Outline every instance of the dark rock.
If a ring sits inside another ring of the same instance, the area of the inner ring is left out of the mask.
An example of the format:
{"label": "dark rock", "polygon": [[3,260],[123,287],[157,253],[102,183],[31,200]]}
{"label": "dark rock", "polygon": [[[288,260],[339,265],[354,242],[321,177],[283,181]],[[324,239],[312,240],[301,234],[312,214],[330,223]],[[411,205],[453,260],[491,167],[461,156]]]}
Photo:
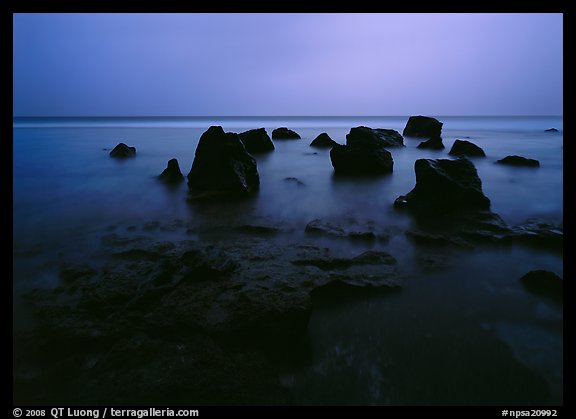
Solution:
{"label": "dark rock", "polygon": [[280,127],[275,129],[274,129],[272,133],[272,138],[275,139],[299,139],[301,138],[299,134],[294,131],[289,129],[286,127]]}
{"label": "dark rock", "polygon": [[481,148],[469,141],[456,139],[452,146],[451,150],[449,152],[450,155],[457,156],[484,157],[486,157],[485,153]]}
{"label": "dark rock", "polygon": [[548,128],[550,129],[546,129],[545,132],[559,132],[559,130],[555,128]]}
{"label": "dark rock", "polygon": [[525,223],[511,227],[511,233],[505,238],[508,240],[517,242],[526,245],[542,249],[560,252],[563,252],[563,224],[555,225],[535,220],[528,220]]}
{"label": "dark rock", "polygon": [[401,196],[394,203],[396,207],[403,207],[427,211],[457,211],[463,209],[485,210],[490,208],[490,201],[484,194],[482,190],[482,184],[475,167],[469,160],[465,159],[450,160],[446,159],[418,159],[415,163],[416,185],[407,195]]}
{"label": "dark rock", "polygon": [[404,129],[402,134],[403,136],[428,138],[441,137],[441,132],[443,123],[434,118],[430,117],[422,116],[410,116]]}
{"label": "dark rock", "polygon": [[417,148],[424,149],[441,150],[445,148],[441,137],[437,136],[438,137],[433,137],[427,140],[420,143],[417,147]]}
{"label": "dark rock", "polygon": [[275,149],[274,145],[267,132],[264,127],[258,129],[254,129],[247,131],[238,134],[240,139],[249,153],[263,153],[272,151]]}
{"label": "dark rock", "polygon": [[531,159],[520,156],[515,155],[511,155],[496,161],[496,163],[510,165],[514,166],[535,167],[539,167],[539,160]]}
{"label": "dark rock", "polygon": [[87,264],[83,264],[63,263],[60,268],[59,276],[62,281],[68,284],[88,279],[96,275],[97,271],[93,268]]}
{"label": "dark rock", "polygon": [[123,143],[119,143],[119,144],[115,146],[113,150],[109,153],[110,156],[116,158],[123,158],[132,157],[136,155],[136,149],[135,147],[127,146],[127,145]]}
{"label": "dark rock", "polygon": [[397,265],[397,260],[392,256],[389,253],[377,251],[367,251],[352,258],[337,258],[328,256],[306,259],[297,259],[292,261],[293,264],[298,265],[306,265],[315,266],[323,270],[347,269],[348,268],[355,265]]}
{"label": "dark rock", "polygon": [[338,174],[353,175],[372,175],[389,173],[393,171],[393,161],[391,153],[384,148],[393,144],[396,146],[402,145],[402,137],[396,132],[392,130],[375,130],[367,127],[359,126],[351,129],[349,133],[346,137],[346,145],[336,145],[331,149],[330,154],[331,161],[335,171]]}
{"label": "dark rock", "polygon": [[288,177],[284,178],[284,181],[294,183],[298,186],[305,186],[305,183],[294,177]]}
{"label": "dark rock", "polygon": [[331,161],[335,171],[337,174],[352,175],[376,175],[390,173],[393,171],[393,161],[391,153],[383,148],[369,149],[338,145],[332,148],[330,152]]}
{"label": "dark rock", "polygon": [[305,232],[311,234],[322,234],[334,237],[344,238],[356,240],[374,241],[374,240],[379,239],[385,241],[389,239],[389,234],[382,232],[377,234],[371,225],[360,226],[355,223],[353,223],[346,225],[337,224],[327,221],[319,219],[314,219],[306,225]]}
{"label": "dark rock", "polygon": [[332,139],[331,138],[326,132],[320,134],[312,141],[310,145],[311,147],[330,148],[338,144],[337,142]]}
{"label": "dark rock", "polygon": [[359,126],[350,129],[350,131],[346,136],[346,145],[353,147],[375,148],[386,147],[403,147],[404,145],[402,136],[397,131],[389,129],[374,129],[363,126]]}
{"label": "dark rock", "polygon": [[535,294],[550,298],[556,302],[562,303],[563,299],[563,280],[553,272],[542,270],[535,270],[527,273],[520,279],[525,289]]}
{"label": "dark rock", "polygon": [[258,190],[259,186],[259,177],[256,160],[248,153],[238,135],[234,133],[225,133],[221,126],[212,126],[202,134],[197,147],[192,167],[187,177],[191,199],[205,199],[239,197],[246,196]]}
{"label": "dark rock", "polygon": [[184,177],[180,169],[177,159],[174,158],[169,160],[167,164],[167,168],[159,175],[159,179],[167,183],[178,183],[184,180]]}

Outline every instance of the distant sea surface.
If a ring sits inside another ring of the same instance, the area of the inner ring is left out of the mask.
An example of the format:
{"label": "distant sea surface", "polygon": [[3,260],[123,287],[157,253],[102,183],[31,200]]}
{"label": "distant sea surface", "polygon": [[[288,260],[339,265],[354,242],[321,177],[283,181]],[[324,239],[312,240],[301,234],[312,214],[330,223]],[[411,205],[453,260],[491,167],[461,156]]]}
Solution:
{"label": "distant sea surface", "polygon": [[[342,145],[350,128],[361,125],[403,131],[409,116],[391,117],[207,117],[185,118],[13,118],[13,228],[15,301],[20,290],[56,286],[58,279],[49,269],[41,268],[63,254],[83,257],[97,251],[100,238],[109,231],[141,233],[143,226],[157,224],[178,226],[155,231],[159,239],[190,239],[186,225],[278,225],[293,233],[289,240],[304,241],[304,228],[312,219],[369,221],[403,231],[413,223],[409,215],[394,210],[394,200],[415,186],[414,161],[420,158],[451,158],[448,153],[455,139],[466,139],[483,148],[487,157],[473,159],[492,210],[512,226],[533,219],[554,224],[563,222],[563,117],[435,117],[443,122],[442,137],[446,149],[439,151],[417,149],[421,139],[404,138],[405,148],[389,148],[394,160],[393,174],[360,179],[335,177],[328,150],[309,147],[314,137],[323,132]],[[326,403],[344,399],[353,404],[382,404],[391,393],[375,364],[408,362],[408,356],[420,357],[414,348],[423,344],[422,335],[431,342],[448,329],[450,337],[460,335],[463,318],[493,335],[509,347],[517,361],[545,376],[555,401],[562,400],[562,312],[526,293],[517,282],[526,271],[545,268],[563,276],[562,255],[515,246],[506,250],[489,248],[456,255],[449,268],[432,274],[418,273],[398,297],[315,308],[309,327],[310,343],[315,357],[310,367],[287,371],[283,379],[292,390],[295,403]],[[273,129],[285,126],[301,134],[301,140],[274,140],[275,151],[256,156],[261,185],[256,197],[241,203],[207,208],[188,202],[186,182],[171,188],[156,179],[171,158],[176,158],[185,177],[190,171],[199,137],[212,125],[220,125],[228,133],[264,127],[270,136]],[[401,236],[385,244],[377,244],[408,266],[412,266],[416,249]],[[539,169],[500,166],[494,162],[510,154],[540,160]],[[120,142],[136,147],[137,157],[120,160],[109,157],[110,150]],[[336,244],[357,255],[359,244]],[[415,391],[415,402],[426,402],[425,391]],[[388,403],[412,403],[403,398]],[[518,303],[518,295],[527,300],[530,304]]]}

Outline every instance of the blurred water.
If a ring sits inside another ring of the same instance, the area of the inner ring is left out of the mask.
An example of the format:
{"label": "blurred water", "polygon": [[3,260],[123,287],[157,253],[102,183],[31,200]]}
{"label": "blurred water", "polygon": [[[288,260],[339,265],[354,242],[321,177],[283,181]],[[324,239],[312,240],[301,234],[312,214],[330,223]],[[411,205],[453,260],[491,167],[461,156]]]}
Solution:
{"label": "blurred water", "polygon": [[[288,126],[300,133],[303,139],[295,141],[275,141],[276,150],[270,154],[257,156],[261,187],[258,197],[247,210],[250,217],[274,217],[292,225],[298,225],[313,218],[345,215],[400,222],[400,217],[390,209],[395,197],[409,191],[415,183],[413,165],[416,158],[445,158],[455,138],[468,138],[486,151],[487,159],[474,159],[486,195],[492,200],[493,210],[513,224],[531,216],[557,219],[562,217],[563,198],[562,191],[562,133],[543,132],[550,127],[562,128],[562,118],[545,117],[535,118],[444,117],[443,137],[446,149],[442,151],[417,150],[420,140],[405,138],[406,148],[391,149],[394,161],[394,174],[366,180],[334,178],[328,150],[309,147],[310,142],[322,131],[342,144],[351,126],[363,125],[402,130],[407,117],[367,118],[286,118],[140,119],[136,118],[88,119],[17,119],[14,123],[13,157],[14,189],[14,240],[41,240],[45,235],[61,234],[72,229],[74,235],[111,223],[193,217],[194,209],[186,203],[186,185],[171,190],[155,179],[171,158],[177,158],[185,176],[190,169],[199,137],[212,124],[220,124],[227,131],[239,132],[253,128],[265,127],[269,133],[278,126]],[[540,160],[541,168],[534,170],[495,165],[494,161],[509,154],[517,154]],[[120,141],[137,148],[137,158],[120,161],[109,157],[108,152]],[[297,177],[305,186],[286,181],[286,177]]]}
{"label": "blurred water", "polygon": [[[185,226],[249,224],[278,225],[294,235],[279,240],[306,240],[304,226],[314,218],[366,221],[403,231],[412,221],[407,214],[396,212],[392,205],[397,197],[410,191],[415,184],[414,163],[417,158],[446,158],[455,138],[468,139],[484,149],[488,157],[473,159],[493,209],[512,225],[532,217],[554,223],[563,221],[563,117],[436,117],[444,123],[442,134],[445,151],[418,150],[419,139],[405,138],[406,148],[390,148],[394,161],[394,173],[370,178],[343,178],[334,176],[328,149],[311,148],[309,144],[320,132],[326,132],[336,141],[344,144],[346,135],[353,126],[395,129],[401,133],[409,117],[123,118],[16,118],[13,127],[13,209],[14,279],[15,289],[54,285],[58,278],[44,265],[59,254],[87,256],[98,248],[99,238],[106,232],[140,231],[143,224],[150,222],[171,223],[179,228],[154,231],[158,238],[189,238]],[[466,339],[478,342],[477,352],[491,347],[493,339],[504,343],[511,350],[504,355],[492,348],[498,356],[513,356],[522,364],[546,376],[556,401],[562,398],[562,312],[525,293],[517,279],[530,269],[547,269],[563,276],[563,256],[524,248],[455,250],[443,255],[449,259],[447,268],[431,272],[419,266],[422,253],[400,234],[385,244],[374,244],[393,254],[411,279],[399,295],[365,297],[335,306],[319,302],[314,310],[308,330],[312,359],[307,366],[289,370],[283,378],[297,403],[392,404],[427,403],[431,397],[426,391],[427,382],[402,385],[399,373],[407,365],[421,366],[422,347],[430,347],[436,355],[457,340],[460,353],[470,351],[473,346],[463,343]],[[275,127],[285,126],[300,133],[302,140],[274,140],[275,152],[256,156],[261,183],[260,192],[252,199],[234,204],[192,205],[186,201],[187,184],[169,188],[156,179],[171,158],[177,158],[184,175],[189,172],[200,135],[211,125],[221,125],[225,131],[239,132],[264,126],[270,135]],[[537,159],[541,165],[538,169],[501,166],[494,161],[511,154]],[[109,158],[109,152],[119,141],[137,148],[137,157],[123,160]],[[359,245],[343,241],[330,243],[354,254],[361,252]],[[547,337],[536,347],[531,341]],[[554,126],[559,132],[544,132]]]}

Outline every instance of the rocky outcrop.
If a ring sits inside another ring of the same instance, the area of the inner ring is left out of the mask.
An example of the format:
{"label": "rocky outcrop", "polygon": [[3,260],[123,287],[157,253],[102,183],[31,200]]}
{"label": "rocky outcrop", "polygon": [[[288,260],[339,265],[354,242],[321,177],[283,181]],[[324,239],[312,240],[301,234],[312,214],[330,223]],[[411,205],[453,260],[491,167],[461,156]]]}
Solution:
{"label": "rocky outcrop", "polygon": [[115,146],[111,152],[109,154],[111,157],[116,158],[123,158],[134,157],[136,154],[136,148],[131,146],[129,146],[124,143],[119,143],[119,144]]}
{"label": "rocky outcrop", "polygon": [[375,148],[353,147],[345,145],[335,145],[330,152],[330,156],[333,167],[336,174],[349,175],[377,175],[389,173],[393,172],[393,161],[391,153],[383,148]]}
{"label": "rocky outcrop", "polygon": [[563,303],[563,280],[559,276],[552,272],[544,270],[535,270],[529,272],[523,276],[520,280],[525,289],[535,294],[549,298],[558,303]]}
{"label": "rocky outcrop", "polygon": [[353,240],[372,241],[377,240],[387,241],[389,238],[389,233],[385,231],[375,229],[374,223],[368,222],[360,224],[354,220],[349,220],[345,223],[339,222],[335,222],[319,219],[314,219],[307,224],[305,228],[305,233],[311,234],[325,235],[340,238],[345,238]]}
{"label": "rocky outcrop", "polygon": [[294,131],[289,129],[286,127],[280,127],[275,129],[274,129],[272,133],[272,138],[275,139],[300,139],[301,137],[299,134]]}
{"label": "rocky outcrop", "polygon": [[212,126],[202,134],[195,152],[195,157],[190,171],[187,177],[189,190],[191,199],[215,199],[244,197],[257,191],[259,187],[259,177],[256,160],[248,153],[237,133],[225,133],[221,126]]}
{"label": "rocky outcrop", "polygon": [[346,137],[346,145],[337,145],[332,148],[330,152],[331,161],[335,171],[338,174],[351,175],[376,175],[390,173],[393,171],[393,159],[391,154],[386,148],[392,143],[397,144],[402,137],[396,132],[397,135],[389,132],[383,133],[383,131],[394,131],[392,130],[375,130],[365,127],[357,127],[351,129],[349,133]]}
{"label": "rocky outcrop", "polygon": [[404,129],[402,134],[403,136],[428,138],[441,137],[441,132],[443,123],[434,118],[425,116],[418,115],[420,116],[410,116]]}
{"label": "rocky outcrop", "polygon": [[417,148],[422,149],[441,150],[445,148],[445,147],[442,141],[442,138],[438,136],[429,139],[420,143],[417,147]]}
{"label": "rocky outcrop", "polygon": [[326,148],[330,148],[336,145],[338,145],[338,143],[331,138],[326,132],[320,134],[312,141],[310,145],[311,147]]}
{"label": "rocky outcrop", "polygon": [[246,131],[238,134],[240,139],[249,153],[264,153],[272,151],[275,149],[274,145],[265,128],[259,128]]}
{"label": "rocky outcrop", "polygon": [[402,136],[397,131],[389,129],[375,129],[363,126],[359,126],[350,129],[349,133],[346,136],[346,145],[362,147],[403,147],[404,145]]}
{"label": "rocky outcrop", "polygon": [[185,179],[180,169],[177,159],[173,158],[168,161],[166,169],[159,175],[159,179],[164,182],[168,183],[173,184],[179,183]]}
{"label": "rocky outcrop", "polygon": [[509,155],[502,159],[496,161],[496,163],[515,166],[528,167],[539,167],[540,165],[538,160],[526,158],[521,156],[513,155]]}
{"label": "rocky outcrop", "polygon": [[490,209],[490,201],[484,194],[482,190],[482,184],[475,167],[469,160],[465,159],[450,160],[446,159],[419,159],[415,162],[416,186],[406,195],[401,196],[395,200],[395,207],[409,208],[421,211],[429,211],[433,212],[440,211],[454,212],[462,209],[485,210]]}
{"label": "rocky outcrop", "polygon": [[157,242],[147,238],[135,241],[128,237],[103,240],[97,267],[74,264],[63,265],[61,272],[62,283],[57,289],[37,289],[25,295],[38,326],[15,338],[19,358],[14,367],[15,398],[22,401],[34,388],[34,399],[46,402],[71,398],[91,404],[105,401],[121,404],[149,401],[152,393],[156,402],[245,404],[250,402],[270,403],[288,400],[278,382],[279,366],[271,360],[271,354],[290,355],[295,350],[303,351],[314,292],[336,281],[349,288],[398,288],[404,281],[393,255],[379,251],[368,251],[352,257],[314,246],[293,244],[273,244],[265,234],[263,238],[242,236],[212,244],[203,241]]}
{"label": "rocky outcrop", "polygon": [[479,147],[473,143],[469,141],[465,140],[456,139],[451,148],[448,155],[451,155],[461,157],[465,156],[468,157],[485,157],[486,155],[482,148]]}

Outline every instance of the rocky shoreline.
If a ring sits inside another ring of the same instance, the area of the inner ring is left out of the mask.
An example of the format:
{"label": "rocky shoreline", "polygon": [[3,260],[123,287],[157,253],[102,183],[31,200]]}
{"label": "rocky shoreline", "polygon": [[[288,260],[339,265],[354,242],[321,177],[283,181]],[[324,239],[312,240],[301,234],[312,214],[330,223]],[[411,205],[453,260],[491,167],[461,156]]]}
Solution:
{"label": "rocky shoreline", "polygon": [[[58,260],[58,285],[54,288],[29,290],[23,297],[34,318],[34,327],[14,331],[14,403],[103,404],[292,404],[291,394],[278,378],[284,363],[301,363],[307,360],[306,331],[315,300],[359,293],[400,292],[408,277],[398,257],[378,247],[351,253],[327,244],[337,240],[368,245],[385,244],[395,235],[403,235],[416,246],[471,248],[478,246],[530,246],[559,254],[563,254],[563,225],[551,225],[534,219],[512,227],[490,210],[490,199],[483,194],[482,183],[471,160],[464,157],[456,159],[418,159],[415,163],[416,185],[394,201],[396,211],[408,211],[415,223],[403,230],[378,221],[350,222],[314,218],[300,228],[311,241],[296,241],[291,233],[273,224],[210,225],[178,225],[190,239],[164,240],[153,234],[161,223],[141,225],[142,234],[101,233],[99,250],[79,260]],[[191,201],[246,197],[258,189],[259,181],[256,160],[246,151],[250,146],[262,153],[275,150],[265,131],[253,130],[242,134],[226,133],[219,127],[212,127],[203,135],[187,180]],[[351,129],[346,145],[333,144],[330,155],[335,172],[351,174],[385,175],[393,170],[393,159],[386,147],[404,147],[402,136],[397,131],[359,127]],[[441,123],[433,118],[413,117],[402,134],[441,142]],[[170,183],[184,180],[177,161],[173,159],[160,177]],[[431,269],[441,268],[450,261],[430,253],[423,262]],[[299,134],[284,128],[271,137],[296,140]],[[549,286],[531,281],[531,290]],[[534,393],[514,395],[525,402]],[[563,300],[555,284],[555,301]],[[479,153],[473,148],[455,154]],[[219,230],[226,239],[216,239]]]}

